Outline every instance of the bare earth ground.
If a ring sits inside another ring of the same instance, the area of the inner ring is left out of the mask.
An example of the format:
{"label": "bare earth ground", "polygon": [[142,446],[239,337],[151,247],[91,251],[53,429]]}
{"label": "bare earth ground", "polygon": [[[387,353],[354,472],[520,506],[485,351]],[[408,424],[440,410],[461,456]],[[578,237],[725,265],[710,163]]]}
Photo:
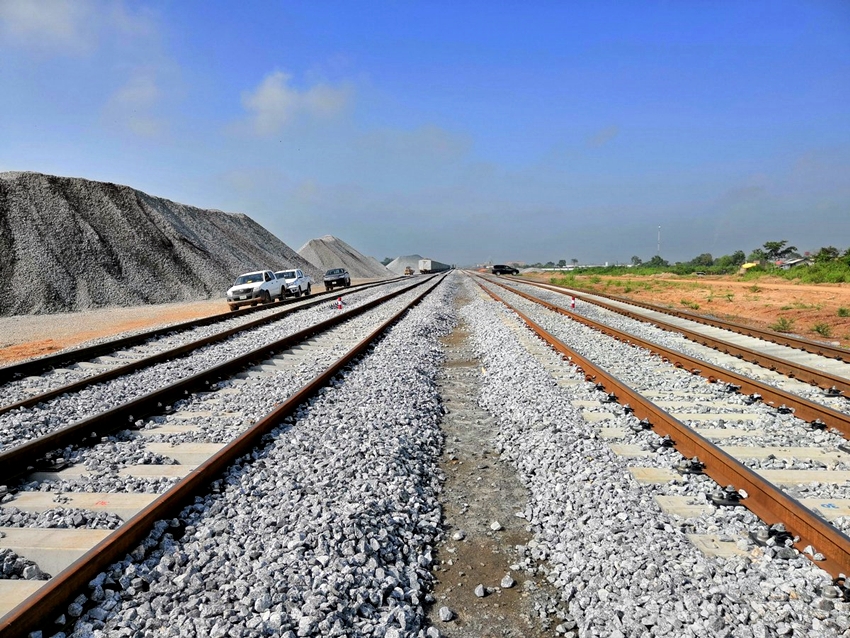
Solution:
{"label": "bare earth ground", "polygon": [[[656,304],[665,307],[708,315],[756,327],[777,329],[777,323],[784,319],[790,322],[790,328],[781,331],[850,348],[850,316],[839,317],[839,308],[847,309],[841,314],[850,314],[850,284],[825,284],[809,285],[795,284],[783,279],[763,278],[756,281],[743,281],[736,276],[623,276],[577,275],[575,286],[585,289]],[[522,277],[548,282],[562,275],[555,273],[533,273]]]}

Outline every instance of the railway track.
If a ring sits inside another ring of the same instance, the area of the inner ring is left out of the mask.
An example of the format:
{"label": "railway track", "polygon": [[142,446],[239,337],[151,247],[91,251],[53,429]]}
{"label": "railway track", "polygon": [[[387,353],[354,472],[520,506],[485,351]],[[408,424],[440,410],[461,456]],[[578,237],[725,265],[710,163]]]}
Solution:
{"label": "railway track", "polygon": [[[555,312],[575,320],[620,340],[636,344],[660,355],[664,359],[713,381],[722,381],[734,385],[739,392],[778,408],[789,409],[816,428],[836,428],[846,436],[850,433],[850,423],[847,400],[842,393],[831,390],[822,391],[791,379],[786,381],[774,366],[775,356],[769,359],[766,367],[759,365],[760,359],[742,364],[738,354],[724,352],[720,355],[711,354],[711,350],[684,346],[684,341],[671,341],[644,318],[611,327],[611,317],[623,313],[596,313],[597,320],[590,319],[588,309],[578,312],[564,307],[560,291],[549,296],[555,298],[547,301],[513,287],[508,289]],[[850,366],[836,364],[845,376],[831,375],[833,381],[843,384],[850,382]],[[728,350],[728,344],[716,339],[714,350]],[[495,282],[502,287],[503,282]],[[671,332],[668,327],[663,332]],[[788,367],[795,365],[789,361]]]}
{"label": "railway track", "polygon": [[[661,353],[651,344],[640,344],[631,336],[603,328],[612,337],[609,356],[595,356],[592,361],[566,342],[582,343],[594,337],[577,333],[576,323],[562,319],[568,312],[512,288],[478,278],[479,283],[493,299],[505,305],[550,346],[581,369],[603,394],[602,404],[621,404],[623,412],[633,417],[628,427],[601,428],[600,433],[619,455],[641,462],[649,459],[649,468],[632,468],[638,481],[669,483],[689,474],[710,476],[719,488],[713,488],[715,504],[746,507],[767,525],[753,533],[755,537],[787,552],[786,540],[830,574],[846,599],[850,600],[843,576],[850,573],[850,538],[832,522],[847,526],[850,502],[850,450],[842,446],[842,438],[809,429],[785,410],[761,407],[737,393],[735,386],[714,383],[697,389],[693,385],[696,370],[669,353]],[[692,515],[713,503],[670,498],[663,502],[671,512]],[[646,356],[630,346],[648,347],[666,358],[647,375]],[[821,483],[804,505],[793,495],[815,480]],[[656,389],[660,377],[668,378],[682,390],[659,393]],[[735,552],[715,539],[706,545],[708,550]],[[674,447],[680,454],[673,457],[663,450]],[[570,317],[589,324],[581,317]]]}
{"label": "railway track", "polygon": [[508,276],[506,279],[520,283],[542,287],[571,295],[588,302],[595,303],[595,300],[606,299],[616,303],[612,308],[628,308],[629,306],[642,308],[658,314],[664,314],[691,322],[713,327],[811,353],[817,355],[850,363],[850,350],[831,344],[782,333],[767,329],[761,329],[722,319],[679,310],[604,293],[579,289],[571,289],[551,284],[545,284]]}
{"label": "railway track", "polygon": [[636,320],[651,323],[662,329],[683,335],[686,339],[761,366],[809,384],[827,389],[834,395],[850,395],[850,350],[772,331],[747,327],[736,323],[674,310],[597,293],[589,294],[552,285],[509,278],[511,281],[566,295]]}
{"label": "railway track", "polygon": [[[15,478],[23,476],[23,490],[4,495],[4,503],[33,513],[57,507],[56,503],[98,511],[119,511],[127,521],[115,530],[35,530],[31,528],[2,528],[0,547],[16,548],[43,560],[54,576],[48,581],[0,581],[0,596],[8,613],[0,619],[0,636],[24,636],[57,615],[99,573],[138,547],[158,521],[170,519],[236,460],[248,453],[274,428],[297,412],[307,399],[326,388],[394,324],[438,286],[443,277],[423,279],[382,296],[166,388],[0,454],[1,484],[12,485]],[[43,458],[58,450],[66,457],[59,466],[44,466]],[[259,387],[267,400],[245,403],[250,387]],[[123,478],[140,488],[119,494],[112,493]],[[118,454],[110,469],[104,470],[103,447]],[[143,465],[122,462],[122,458],[138,459],[139,450],[144,450]],[[36,486],[44,481],[56,486],[45,493]],[[89,451],[75,446],[89,444],[95,461],[85,459]],[[25,598],[17,608],[9,610],[9,601]],[[175,411],[163,409],[173,401]]]}

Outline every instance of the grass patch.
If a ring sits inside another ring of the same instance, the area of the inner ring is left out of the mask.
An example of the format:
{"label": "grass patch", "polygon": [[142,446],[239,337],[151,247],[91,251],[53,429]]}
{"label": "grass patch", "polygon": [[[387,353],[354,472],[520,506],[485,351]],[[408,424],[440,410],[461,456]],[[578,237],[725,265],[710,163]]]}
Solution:
{"label": "grass patch", "polygon": [[749,290],[754,293],[758,293],[763,291],[763,289],[756,284],[752,284],[754,285],[750,286]]}
{"label": "grass patch", "polygon": [[850,309],[849,309],[845,307],[839,307],[837,313],[838,317],[850,317]]}
{"label": "grass patch", "polygon": [[812,331],[821,336],[825,337],[829,337],[832,335],[832,331],[831,327],[827,324],[823,323],[817,323],[812,327]]}
{"label": "grass patch", "polygon": [[690,308],[694,310],[696,310],[700,307],[698,303],[683,299],[679,301],[681,305]]}
{"label": "grass patch", "polygon": [[623,293],[629,293],[633,291],[633,289],[631,285],[627,284],[623,289]]}
{"label": "grass patch", "polygon": [[732,293],[727,293],[724,295],[727,301],[732,302],[734,298],[734,294]]}
{"label": "grass patch", "polygon": [[768,327],[773,330],[777,332],[785,333],[790,332],[793,328],[794,323],[794,319],[790,319],[786,317],[779,317],[775,323],[769,325]]}

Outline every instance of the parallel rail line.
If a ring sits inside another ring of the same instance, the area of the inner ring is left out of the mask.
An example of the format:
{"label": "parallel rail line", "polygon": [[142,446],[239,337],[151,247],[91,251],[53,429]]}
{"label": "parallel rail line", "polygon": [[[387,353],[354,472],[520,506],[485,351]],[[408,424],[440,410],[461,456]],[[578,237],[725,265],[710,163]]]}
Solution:
{"label": "parallel rail line", "polygon": [[[850,398],[850,380],[833,374],[748,348],[730,343],[724,340],[711,337],[699,332],[630,311],[577,293],[575,297],[635,320],[653,324],[664,330],[679,333],[689,340],[741,359],[783,374],[789,377],[826,389],[834,388]],[[527,281],[523,283],[561,294],[571,295],[571,292],[544,284]],[[637,304],[631,301],[605,295],[621,303],[630,304],[659,312],[664,310],[647,304]],[[698,322],[731,331],[729,327],[720,324],[719,320],[698,321]],[[696,321],[696,315],[667,312],[680,318]],[[813,353],[823,356],[833,356],[820,353]],[[748,334],[760,338],[765,338],[755,334]],[[797,340],[807,343],[816,343],[803,340]]]}
{"label": "parallel rail line", "polygon": [[[326,302],[326,293],[319,293],[315,299],[295,306],[287,306],[271,314],[201,339],[178,346],[151,356],[142,358],[103,372],[4,406],[0,406],[0,415],[15,409],[31,407],[64,394],[78,391],[90,385],[101,383],[123,376],[144,368],[180,357],[204,346],[219,342],[244,331],[279,321],[288,314]],[[370,285],[338,295],[345,296],[375,286],[376,284]],[[234,313],[215,316],[230,318]],[[189,325],[189,327],[209,324],[204,320],[200,320],[206,323]],[[81,351],[72,351],[69,355],[78,353]],[[180,326],[186,326],[193,323],[188,322]],[[159,332],[160,329],[151,332]]]}
{"label": "parallel rail line", "polygon": [[722,486],[731,485],[737,490],[745,490],[748,496],[740,502],[767,524],[782,522],[793,535],[799,536],[798,546],[813,545],[826,559],[815,563],[836,578],[841,574],[850,574],[850,538],[769,482],[628,386],[567,346],[519,310],[511,305],[477,280],[482,289],[496,301],[503,304],[523,320],[525,324],[548,344],[582,370],[587,378],[603,386],[605,391],[614,394],[619,402],[627,401],[637,418],[648,420],[655,431],[662,436],[667,435],[672,439],[675,447],[686,458],[697,457],[704,465],[704,473]]}
{"label": "parallel rail line", "polygon": [[569,311],[519,290],[507,286],[497,281],[486,279],[491,283],[552,311],[599,331],[620,341],[644,348],[668,361],[677,367],[684,368],[711,381],[721,381],[738,386],[741,392],[748,394],[759,394],[764,402],[775,407],[785,406],[794,410],[795,416],[814,424],[819,424],[839,430],[846,438],[850,438],[850,416],[820,404],[809,401],[799,396],[704,361],[648,341]]}
{"label": "parallel rail line", "polygon": [[193,392],[205,389],[213,384],[253,365],[274,353],[294,346],[336,325],[376,307],[389,300],[426,283],[431,279],[423,279],[413,284],[341,313],[284,338],[255,349],[201,372],[173,383],[106,411],[79,421],[0,453],[0,484],[7,484],[21,474],[28,471],[41,459],[55,450],[68,445],[94,443],[102,436],[127,427],[137,420],[163,412],[163,407]]}
{"label": "parallel rail line", "polygon": [[[600,292],[580,289],[575,289],[577,298],[602,306],[597,300],[590,299],[587,295],[592,295],[635,306],[733,332],[826,357],[850,363],[850,349],[799,337],[789,335],[766,329],[757,328],[730,321],[684,311],[676,310],[649,303]],[[543,284],[515,277],[507,277],[514,281],[542,287],[550,286],[550,290],[558,289],[563,294],[573,294],[571,289],[567,290],[554,284]],[[614,312],[621,312],[622,309],[610,307]]]}
{"label": "parallel rail line", "polygon": [[[54,354],[0,367],[0,384],[26,376],[40,374],[76,362],[93,358],[143,343],[148,340],[171,333],[208,325],[271,308],[293,304],[293,299],[256,306],[251,306],[234,311],[230,311],[166,326],[85,347],[61,351]],[[351,287],[346,294],[385,284],[400,279],[397,278]],[[318,293],[311,296],[318,299],[340,294],[335,291]]]}
{"label": "parallel rail line", "polygon": [[[258,445],[263,437],[288,416],[294,414],[299,406],[331,381],[333,377],[366,352],[371,345],[441,283],[444,277],[431,277],[369,304],[370,308],[411,289],[430,283],[421,293],[363,339],[348,352],[302,387],[276,409],[264,417],[199,466],[187,476],[86,553],[66,569],[57,575],[0,620],[0,638],[14,638],[23,637],[43,626],[46,619],[54,618],[63,612],[64,608],[93,578],[129,553],[143,541],[156,521],[172,518],[197,495],[201,494],[236,460]],[[310,332],[314,335],[319,325],[328,328],[369,309],[365,307],[359,307],[311,328]],[[255,358],[264,356],[276,348],[267,346],[254,352]],[[283,341],[291,341],[294,335]]]}

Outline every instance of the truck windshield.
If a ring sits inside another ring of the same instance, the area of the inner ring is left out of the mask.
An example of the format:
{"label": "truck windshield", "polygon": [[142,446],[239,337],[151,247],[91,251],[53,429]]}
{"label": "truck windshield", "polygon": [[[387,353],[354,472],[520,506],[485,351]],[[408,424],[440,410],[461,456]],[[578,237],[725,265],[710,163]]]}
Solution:
{"label": "truck windshield", "polygon": [[262,282],[264,279],[262,271],[257,273],[251,273],[242,275],[237,278],[234,283],[234,286],[238,285],[255,283]]}
{"label": "truck windshield", "polygon": [[331,269],[326,272],[326,275],[330,276],[335,275],[342,274],[343,270],[341,269]]}
{"label": "truck windshield", "polygon": [[277,272],[276,275],[277,278],[290,279],[296,278],[296,272],[294,271],[284,271],[280,272]]}

